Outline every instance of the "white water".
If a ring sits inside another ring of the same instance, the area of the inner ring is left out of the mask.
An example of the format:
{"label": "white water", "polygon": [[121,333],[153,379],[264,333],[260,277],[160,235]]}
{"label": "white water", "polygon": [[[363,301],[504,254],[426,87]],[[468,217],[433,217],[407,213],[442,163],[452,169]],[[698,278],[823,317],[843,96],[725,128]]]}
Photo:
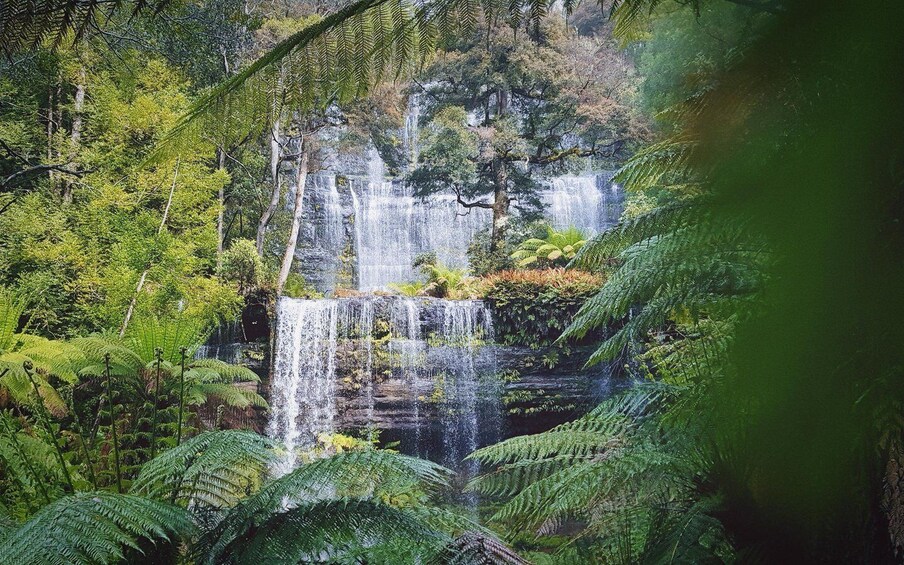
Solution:
{"label": "white water", "polygon": [[357,203],[355,227],[356,250],[359,282],[358,288],[365,291],[386,289],[390,283],[410,282],[418,277],[411,263],[419,253],[433,251],[444,264],[451,267],[463,268],[467,266],[467,247],[477,232],[490,225],[491,215],[488,210],[475,209],[466,215],[452,195],[438,195],[425,200],[414,197],[410,188],[403,183],[385,179],[383,163],[374,149],[368,153],[368,175],[366,180],[350,179],[350,184]]}
{"label": "white water", "polygon": [[[394,417],[413,419],[395,427],[414,430],[416,455],[426,456],[472,475],[477,470],[470,462],[461,467],[462,459],[480,445],[500,438],[498,393],[484,376],[495,371],[495,358],[491,344],[493,336],[490,312],[481,302],[369,297],[352,299],[299,300],[282,298],[278,304],[274,359],[270,388],[271,415],[267,433],[287,446],[288,453],[275,471],[281,475],[297,465],[299,453],[314,447],[319,434],[337,431],[337,421],[348,414],[337,414],[337,400],[354,405],[357,428],[369,426],[378,418],[377,404],[394,392],[381,391],[381,382],[398,383],[410,400],[410,411]],[[304,245],[299,245],[298,263],[305,274],[327,292],[337,288],[341,266],[351,248],[359,291],[385,290],[390,283],[410,282],[419,277],[411,264],[418,254],[433,251],[447,267],[467,268],[467,249],[475,235],[491,226],[491,211],[477,208],[465,211],[450,193],[419,200],[403,182],[389,178],[376,149],[371,149],[355,167],[359,174],[344,177],[340,184],[334,172],[310,174],[305,199]],[[542,195],[549,222],[558,229],[576,227],[591,235],[615,225],[622,210],[622,193],[609,174],[585,174],[552,178]],[[353,400],[338,398],[337,348],[353,353],[356,374],[364,376]],[[413,98],[401,136],[409,171],[417,161],[419,106]],[[389,374],[374,375],[377,346],[388,349]],[[389,327],[389,339],[376,346],[375,336]],[[293,200],[294,187],[288,188],[287,201]]]}
{"label": "white water", "polygon": [[570,175],[555,178],[550,181],[548,190],[543,193],[543,199],[546,206],[546,216],[555,229],[578,228],[589,236],[613,227],[618,221],[622,210],[623,198],[620,187],[610,181],[611,175],[588,174],[579,176]]}
{"label": "white water", "polygon": [[303,300],[281,299],[278,304],[275,350],[275,357],[270,386],[270,401],[271,413],[266,434],[284,443],[288,455],[279,462],[274,471],[279,476],[295,468],[297,461],[297,451],[313,447],[318,434],[332,432],[335,415],[335,361],[337,341],[338,302],[334,300]]}
{"label": "white water", "polygon": [[[374,359],[377,347],[386,347],[389,353],[389,374],[382,375],[381,380],[401,382],[410,403],[413,420],[407,427],[413,430],[419,455],[434,454],[445,464],[454,467],[469,453],[479,446],[479,437],[485,437],[491,422],[481,420],[494,413],[496,395],[485,392],[486,373],[495,371],[493,348],[484,346],[492,341],[492,324],[489,309],[481,301],[452,301],[399,298],[362,298],[319,300],[304,300],[284,298],[279,301],[275,360],[271,385],[271,416],[267,434],[287,446],[288,453],[273,470],[277,474],[284,474],[296,466],[300,453],[315,446],[318,435],[337,431],[336,399],[338,394],[337,344],[346,343],[360,355],[360,367],[350,367],[366,378],[353,403],[364,408],[364,422],[374,422],[374,398],[379,385],[374,376]],[[420,415],[425,408],[440,414],[438,421],[441,425],[439,444],[421,445],[421,435],[437,434]],[[380,345],[373,339],[378,327],[389,328],[390,338]]]}

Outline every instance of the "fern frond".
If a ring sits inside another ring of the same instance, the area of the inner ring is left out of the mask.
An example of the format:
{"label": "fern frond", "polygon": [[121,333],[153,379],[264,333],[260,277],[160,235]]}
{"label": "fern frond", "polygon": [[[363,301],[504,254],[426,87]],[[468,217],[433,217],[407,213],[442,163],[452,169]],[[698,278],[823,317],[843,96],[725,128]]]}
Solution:
{"label": "fern frond", "polygon": [[150,316],[145,316],[136,319],[130,326],[126,338],[126,343],[147,365],[155,360],[155,351],[159,348],[162,352],[162,359],[176,366],[181,360],[181,348],[186,348],[186,354],[190,360],[201,345],[205,342],[208,334],[206,323],[202,320],[194,317],[184,316],[162,319]]}
{"label": "fern frond", "polygon": [[275,564],[305,562],[366,562],[368,554],[395,540],[402,540],[408,548],[421,546],[426,554],[447,541],[446,536],[426,526],[410,512],[371,500],[347,499],[303,503],[272,515],[255,527],[253,535],[233,538],[218,556],[207,555],[203,563],[246,563]]}
{"label": "fern frond", "polygon": [[622,222],[614,228],[597,235],[583,246],[572,261],[569,266],[592,271],[598,270],[610,259],[615,257],[630,245],[670,231],[679,229],[700,221],[700,212],[693,201],[685,201],[657,208],[630,220]]}
{"label": "fern frond", "polygon": [[174,540],[188,537],[195,531],[187,513],[181,508],[131,495],[121,495],[104,492],[85,492],[62,498],[48,505],[15,530],[0,547],[0,562],[25,565],[103,563],[118,561],[124,558],[124,548],[138,549],[139,540]]}
{"label": "fern frond", "polygon": [[[256,373],[244,366],[231,364],[217,359],[196,359],[190,361],[190,367],[192,371],[186,372],[186,378],[194,377],[191,372],[199,368],[211,370],[211,375],[215,375],[217,379],[215,382],[257,382],[261,379]],[[198,379],[207,382],[214,382],[209,379]]]}
{"label": "fern frond", "polygon": [[192,383],[186,393],[186,404],[193,405],[200,405],[211,399],[216,399],[227,406],[242,408],[254,407],[261,408],[268,408],[268,404],[264,398],[254,391],[241,388],[231,384],[215,383]]}
{"label": "fern frond", "polygon": [[466,532],[453,540],[442,549],[430,563],[437,565],[468,565],[478,563],[488,565],[527,565],[528,561],[524,560],[513,550],[495,538],[483,534],[479,532]]}
{"label": "fern frond", "polygon": [[165,452],[143,465],[139,475],[132,484],[130,492],[161,500],[178,501],[185,504],[219,507],[230,507],[246,496],[260,487],[262,477],[275,458],[275,445],[271,440],[253,432],[237,430],[204,432]]}
{"label": "fern frond", "polygon": [[34,387],[32,383],[32,378],[38,388],[42,403],[52,415],[61,416],[67,414],[68,408],[58,391],[47,381],[44,375],[37,373],[32,373],[30,378],[24,367],[26,363],[32,362],[31,358],[18,352],[0,355],[0,380],[0,387],[6,390],[11,398],[18,404],[24,406],[36,406],[38,401],[34,397]]}
{"label": "fern frond", "polygon": [[254,495],[239,503],[226,514],[217,528],[205,537],[201,544],[209,549],[209,560],[214,563],[223,555],[231,541],[246,535],[248,529],[291,505],[321,501],[339,497],[369,498],[377,496],[380,491],[393,490],[399,485],[419,484],[429,490],[446,485],[449,471],[431,462],[380,450],[366,450],[341,453],[305,464],[290,473],[271,482]]}
{"label": "fern frond", "polygon": [[0,354],[11,350],[16,342],[16,335],[26,308],[27,302],[22,298],[17,296],[12,292],[0,286]]}

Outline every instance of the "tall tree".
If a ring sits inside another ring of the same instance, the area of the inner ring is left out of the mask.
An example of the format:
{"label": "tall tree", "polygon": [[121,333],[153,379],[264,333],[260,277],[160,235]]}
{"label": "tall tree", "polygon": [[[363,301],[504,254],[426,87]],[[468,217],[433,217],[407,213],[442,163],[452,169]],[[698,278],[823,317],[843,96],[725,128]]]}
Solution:
{"label": "tall tree", "polygon": [[[551,168],[563,169],[568,162],[584,156],[616,160],[646,135],[645,123],[631,106],[637,80],[629,63],[610,45],[570,34],[559,20],[551,17],[536,28],[534,35],[520,34],[503,25],[481,27],[473,36],[453,44],[423,73],[425,114],[436,118],[428,121],[425,147],[416,170],[409,176],[417,195],[425,196],[452,188],[464,208],[485,208],[493,211],[491,247],[495,251],[504,238],[512,201],[527,211],[537,207],[537,172]],[[460,112],[447,110],[458,106]]]}

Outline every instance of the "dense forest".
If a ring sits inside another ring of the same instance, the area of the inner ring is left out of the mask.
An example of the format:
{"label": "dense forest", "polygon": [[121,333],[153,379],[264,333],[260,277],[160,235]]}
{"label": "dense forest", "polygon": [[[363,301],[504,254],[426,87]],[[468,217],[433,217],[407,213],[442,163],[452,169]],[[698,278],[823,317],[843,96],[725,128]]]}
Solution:
{"label": "dense forest", "polygon": [[898,563],[904,561],[904,371],[901,290],[904,286],[903,8],[878,2],[761,0],[603,0],[599,3],[441,0],[119,0],[8,0],[0,15],[0,563],[784,563]]}

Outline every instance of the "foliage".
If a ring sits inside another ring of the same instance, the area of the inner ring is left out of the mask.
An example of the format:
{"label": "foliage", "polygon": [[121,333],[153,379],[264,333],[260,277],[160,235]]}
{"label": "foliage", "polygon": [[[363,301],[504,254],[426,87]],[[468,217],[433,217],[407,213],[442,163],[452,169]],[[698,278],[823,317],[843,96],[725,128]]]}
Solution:
{"label": "foliage", "polygon": [[228,406],[265,408],[268,404],[255,392],[235,384],[241,382],[257,382],[260,378],[250,369],[214,359],[195,358],[195,353],[208,336],[203,325],[188,316],[166,321],[155,318],[141,318],[135,322],[125,337],[95,336],[77,339],[74,343],[84,352],[86,360],[79,372],[84,378],[95,379],[102,378],[104,371],[104,356],[110,355],[110,374],[117,380],[118,390],[134,419],[129,425],[134,436],[123,436],[123,442],[128,446],[130,437],[135,437],[136,465],[146,460],[145,451],[158,448],[148,444],[156,435],[155,429],[148,430],[148,415],[159,410],[166,433],[156,437],[158,441],[173,442],[179,425],[177,411],[180,401],[187,406],[197,406],[214,399]]}
{"label": "foliage", "polygon": [[682,384],[639,384],[627,392],[602,404],[584,417],[536,435],[518,437],[477,451],[471,456],[489,466],[488,472],[474,480],[470,487],[483,494],[507,500],[490,520],[512,531],[532,532],[540,546],[548,545],[568,523],[580,523],[579,543],[567,543],[556,550],[563,558],[623,563],[659,562],[664,554],[683,555],[693,562],[722,561],[731,556],[731,547],[719,522],[711,516],[718,506],[717,500],[696,500],[695,484],[703,478],[707,460],[697,446],[697,430],[704,425],[695,418],[701,397],[694,388]]}
{"label": "foliage", "polygon": [[577,228],[569,228],[561,232],[554,230],[550,225],[547,229],[547,235],[545,239],[530,238],[521,243],[511,257],[518,261],[518,266],[523,268],[534,264],[545,265],[567,264],[586,242],[586,236]]}
{"label": "foliage", "polygon": [[235,430],[203,432],[180,445],[163,453],[143,466],[139,475],[132,484],[129,492],[159,500],[166,500],[192,506],[195,513],[199,507],[224,508],[232,507],[249,493],[257,491],[268,466],[275,461],[275,443],[255,432]]}
{"label": "foliage", "polygon": [[[257,381],[257,376],[248,369],[209,359],[196,359],[193,354],[206,335],[197,321],[189,318],[166,323],[143,317],[134,323],[126,337],[96,336],[65,342],[55,342],[22,334],[12,334],[13,351],[0,355],[2,391],[23,416],[20,421],[4,418],[1,461],[10,478],[23,486],[17,491],[7,491],[7,506],[12,505],[20,516],[33,509],[27,494],[38,492],[47,503],[67,490],[112,485],[135,475],[157,448],[173,445],[195,430],[191,408],[214,398],[227,405],[266,407],[264,400],[256,393],[233,384],[238,381]],[[114,400],[115,422],[119,435],[114,466],[111,438],[104,434],[112,417],[110,399]],[[106,396],[107,378],[104,358],[110,356],[111,397]],[[60,492],[54,485],[63,478],[67,488]],[[0,311],[9,303],[0,299]],[[52,454],[55,459],[51,465],[46,457]],[[182,349],[186,354],[182,373]],[[158,374],[157,350],[160,354]]]}
{"label": "foliage", "polygon": [[299,274],[294,272],[290,273],[283,288],[283,295],[293,298],[320,298],[321,294],[315,289]]}
{"label": "foliage", "polygon": [[439,261],[434,253],[426,253],[416,257],[412,265],[419,269],[426,279],[422,289],[417,290],[422,294],[439,298],[460,299],[467,299],[474,298],[481,293],[478,280],[468,276],[467,270],[447,267]]}
{"label": "foliage", "polygon": [[71,39],[78,40],[85,36],[86,32],[95,32],[102,21],[119,12],[130,12],[133,16],[143,11],[158,12],[170,5],[171,0],[139,0],[118,4],[111,10],[104,12],[100,5],[90,4],[86,5],[75,0],[50,0],[39,4],[18,1],[5,4],[2,15],[4,25],[0,29],[0,40],[6,53],[36,48],[47,40],[56,46]]}
{"label": "foliage", "polygon": [[424,494],[444,485],[448,471],[432,463],[383,451],[366,449],[338,453],[325,459],[317,459],[268,484],[261,490],[229,510],[216,527],[202,537],[199,546],[202,556],[201,563],[244,562],[249,556],[272,563],[310,559],[312,555],[328,555],[330,560],[344,562],[374,554],[395,555],[394,560],[404,561],[434,554],[449,538],[441,531],[453,524],[461,527],[470,522],[421,507]]}
{"label": "foliage", "polygon": [[389,285],[390,289],[406,297],[413,297],[425,295],[426,283],[419,281],[412,281],[414,282],[402,283],[394,283]]}
{"label": "foliage", "polygon": [[[0,283],[31,301],[32,331],[50,337],[67,337],[120,326],[133,299],[138,312],[174,315],[181,300],[185,309],[209,322],[234,317],[241,301],[236,291],[212,276],[217,259],[217,194],[230,177],[207,162],[212,146],[200,142],[176,159],[150,166],[143,162],[149,149],[188,104],[188,84],[179,73],[155,56],[130,50],[105,58],[105,51],[86,48],[82,59],[75,60],[64,53],[56,55],[61,70],[25,67],[20,71],[21,89],[61,90],[60,99],[49,101],[14,90],[9,98],[17,103],[0,105],[0,124],[22,133],[3,153],[4,174],[25,168],[22,158],[37,167],[52,165],[78,170],[78,175],[29,175],[14,187],[4,187],[5,200],[0,218]],[[72,147],[72,109],[65,95],[73,82],[81,81],[86,91],[78,149]],[[42,116],[59,110],[61,123],[49,139]],[[63,184],[71,189],[72,203],[61,203],[60,191]],[[15,112],[19,100],[26,104],[29,112]]]}
{"label": "foliage", "polygon": [[[465,530],[490,535],[466,518],[430,505],[430,497],[448,486],[449,471],[431,462],[371,448],[370,443],[354,442],[331,456],[313,459],[283,477],[267,482],[268,468],[280,454],[273,442],[250,431],[205,432],[147,462],[127,495],[96,491],[80,492],[48,504],[21,526],[2,522],[0,540],[6,541],[0,553],[5,562],[40,563],[114,562],[126,558],[127,552],[147,552],[149,542],[194,542],[192,558],[201,563],[245,562],[250,555],[266,563],[306,560],[329,555],[331,560],[346,562],[361,559],[417,561],[431,558],[441,550],[450,551],[452,536]],[[155,548],[158,558],[179,556],[178,544]],[[485,542],[504,552],[504,546],[490,536]],[[5,460],[5,441],[0,441],[0,463]],[[0,440],[8,440],[11,436],[0,433]]]}
{"label": "foliage", "polygon": [[[0,389],[13,401],[25,407],[39,400],[34,395],[40,395],[40,402],[49,412],[60,415],[66,412],[66,404],[51,381],[72,384],[77,381],[75,365],[81,358],[81,351],[68,344],[22,333],[17,333],[24,319],[27,304],[25,300],[0,287]],[[26,364],[30,365],[31,369],[26,369]]]}
{"label": "foliage", "polygon": [[527,345],[535,348],[552,344],[569,325],[583,303],[597,292],[603,282],[603,277],[583,271],[559,269],[503,271],[483,278],[481,283],[485,286],[484,296],[491,304],[496,339],[507,344]]}
{"label": "foliage", "polygon": [[140,497],[102,492],[83,492],[62,498],[46,506],[29,520],[0,539],[0,561],[8,563],[35,564],[55,563],[68,564],[93,563],[110,563],[123,560],[127,549],[141,551],[141,541],[176,541],[190,536],[195,529],[185,510]]}
{"label": "foliage", "polygon": [[237,285],[237,292],[244,296],[260,288],[266,284],[268,275],[263,262],[256,250],[255,242],[247,239],[239,239],[233,241],[229,249],[225,251],[222,257],[219,275],[226,281]]}

